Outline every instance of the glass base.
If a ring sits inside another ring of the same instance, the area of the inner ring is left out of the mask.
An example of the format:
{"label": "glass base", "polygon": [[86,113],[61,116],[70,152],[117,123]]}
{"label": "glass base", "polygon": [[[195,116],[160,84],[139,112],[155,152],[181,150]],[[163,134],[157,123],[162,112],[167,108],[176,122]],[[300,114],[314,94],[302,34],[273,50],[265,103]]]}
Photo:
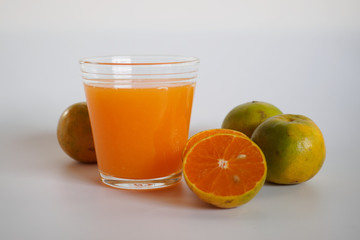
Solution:
{"label": "glass base", "polygon": [[118,178],[107,175],[104,174],[100,172],[100,175],[103,183],[107,185],[115,188],[133,190],[146,190],[155,189],[166,188],[171,186],[179,182],[181,179],[182,172],[180,170],[180,172],[164,177],[160,178],[148,179],[130,179]]}

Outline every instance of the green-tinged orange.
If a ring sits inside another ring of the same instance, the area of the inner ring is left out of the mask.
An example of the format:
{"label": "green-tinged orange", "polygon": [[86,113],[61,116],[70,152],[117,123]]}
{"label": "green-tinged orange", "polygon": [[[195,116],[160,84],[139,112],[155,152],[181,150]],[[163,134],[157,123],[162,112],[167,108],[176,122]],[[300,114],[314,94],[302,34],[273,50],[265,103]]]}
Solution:
{"label": "green-tinged orange", "polygon": [[96,157],[93,138],[91,128],[88,110],[86,102],[80,102],[70,106],[62,113],[58,122],[57,131],[57,137],[59,144],[65,153],[69,156],[75,160],[85,163],[97,163]]}
{"label": "green-tinged orange", "polygon": [[226,116],[222,124],[222,128],[235,130],[243,133],[250,137],[255,129],[264,121],[270,117],[277,115],[282,114],[281,110],[280,110],[275,106],[269,103],[258,101],[251,101],[253,102],[248,102],[237,106],[230,111]]}
{"label": "green-tinged orange", "polygon": [[267,181],[279,184],[296,184],[304,182],[315,176],[321,168],[324,162],[326,153],[324,138],[318,126],[312,120],[307,117],[302,115],[282,114],[268,119],[261,124],[254,132],[251,139],[261,148],[266,158],[268,168]]}
{"label": "green-tinged orange", "polygon": [[183,160],[183,171],[185,180],[190,189],[202,200],[210,204],[220,208],[233,208],[246,203],[252,199],[259,191],[262,187],[265,181],[267,168],[264,156],[260,149],[251,139],[237,134],[223,132],[208,136],[196,142],[186,153]]}

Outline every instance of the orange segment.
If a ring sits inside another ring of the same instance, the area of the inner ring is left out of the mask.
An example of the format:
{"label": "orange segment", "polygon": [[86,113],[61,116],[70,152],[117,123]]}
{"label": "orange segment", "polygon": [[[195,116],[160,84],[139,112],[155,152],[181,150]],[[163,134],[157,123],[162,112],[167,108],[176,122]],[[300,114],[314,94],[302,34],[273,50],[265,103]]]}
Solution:
{"label": "orange segment", "polygon": [[213,205],[223,208],[232,208],[243,204],[251,200],[258,192],[264,184],[267,169],[264,155],[258,146],[250,139],[239,134],[227,133],[219,133],[204,138],[194,144],[187,152],[183,161],[183,169],[185,180],[192,191],[201,199]]}
{"label": "orange segment", "polygon": [[187,142],[183,151],[183,156],[185,156],[186,152],[196,143],[200,140],[207,137],[211,136],[218,133],[227,133],[236,134],[242,136],[247,137],[244,133],[237,131],[229,129],[212,129],[208,130],[202,131],[192,136]]}

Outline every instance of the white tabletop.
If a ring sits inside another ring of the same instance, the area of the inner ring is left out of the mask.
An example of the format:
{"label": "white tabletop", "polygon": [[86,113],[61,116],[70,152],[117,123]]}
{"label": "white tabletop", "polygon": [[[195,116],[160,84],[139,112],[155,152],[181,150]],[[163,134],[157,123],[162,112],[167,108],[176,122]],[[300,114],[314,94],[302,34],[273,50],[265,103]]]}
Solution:
{"label": "white tabletop", "polygon": [[[217,26],[210,13],[204,14],[214,26],[206,28],[206,19],[201,19],[195,27],[188,22],[190,29],[170,14],[166,15],[175,21],[174,30],[171,25],[142,29],[139,19],[134,24],[134,31],[120,23],[107,25],[103,18],[97,26],[94,19],[87,26],[82,17],[90,17],[90,13],[81,12],[82,5],[77,5],[69,12],[71,21],[61,14],[65,7],[52,6],[55,15],[46,15],[38,9],[46,5],[26,6],[17,12],[14,3],[6,0],[0,11],[1,18],[8,17],[7,22],[1,21],[0,54],[0,153],[0,239],[257,239],[359,239],[360,193],[358,183],[360,164],[358,150],[360,107],[360,47],[360,33],[354,20],[360,22],[351,5],[341,8],[349,15],[338,13],[335,20],[323,12],[321,5],[312,9],[325,19],[321,31],[322,22],[304,6],[301,11],[292,5],[290,14],[285,17],[298,28],[292,29],[272,18],[273,28],[264,19],[249,26],[237,25],[227,15],[224,7],[219,10],[227,27]],[[193,55],[201,58],[200,75],[195,94],[190,135],[205,129],[219,128],[225,115],[236,105],[253,100],[267,101],[277,106],[285,113],[303,114],[314,120],[323,132],[327,148],[327,156],[321,171],[310,181],[299,185],[283,186],[266,184],[252,201],[240,207],[226,210],[214,208],[200,201],[189,189],[184,181],[171,189],[144,192],[119,190],[101,184],[96,165],[79,164],[64,154],[57,143],[56,128],[59,116],[66,107],[73,103],[85,100],[77,60],[84,56],[122,54],[170,54]],[[117,12],[110,5],[99,10],[108,10],[115,21]],[[341,3],[334,0],[332,9],[337,10]],[[308,12],[310,20],[300,13]],[[302,18],[306,23],[296,25]],[[260,16],[255,7],[250,9]],[[255,19],[246,14],[246,20]],[[210,10],[215,13],[216,7],[212,6]],[[96,3],[90,1],[95,9]]]}

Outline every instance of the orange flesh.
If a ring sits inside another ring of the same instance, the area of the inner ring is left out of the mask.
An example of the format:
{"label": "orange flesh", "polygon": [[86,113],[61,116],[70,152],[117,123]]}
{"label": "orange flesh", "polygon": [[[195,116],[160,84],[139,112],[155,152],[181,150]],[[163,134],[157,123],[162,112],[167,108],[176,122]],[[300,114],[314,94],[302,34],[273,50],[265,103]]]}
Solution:
{"label": "orange flesh", "polygon": [[194,87],[194,83],[168,87],[164,86],[151,88],[108,88],[85,85],[85,91],[88,104],[99,170],[103,173],[114,177],[130,179],[146,179],[164,177],[180,171],[182,163],[181,157],[188,135]]}
{"label": "orange flesh", "polygon": [[219,196],[240,195],[254,188],[257,183],[262,179],[266,170],[264,158],[259,148],[255,145],[250,140],[243,137],[223,134],[219,134],[207,138],[195,144],[193,148],[189,150],[186,159],[184,170],[189,181],[195,185],[199,190]]}
{"label": "orange flesh", "polygon": [[196,134],[190,138],[185,147],[184,152],[184,156],[188,150],[196,143],[202,139],[208,137],[217,133],[229,133],[236,134],[242,136],[247,137],[246,135],[240,132],[228,129],[223,129],[219,128],[221,129],[212,129],[203,131]]}

